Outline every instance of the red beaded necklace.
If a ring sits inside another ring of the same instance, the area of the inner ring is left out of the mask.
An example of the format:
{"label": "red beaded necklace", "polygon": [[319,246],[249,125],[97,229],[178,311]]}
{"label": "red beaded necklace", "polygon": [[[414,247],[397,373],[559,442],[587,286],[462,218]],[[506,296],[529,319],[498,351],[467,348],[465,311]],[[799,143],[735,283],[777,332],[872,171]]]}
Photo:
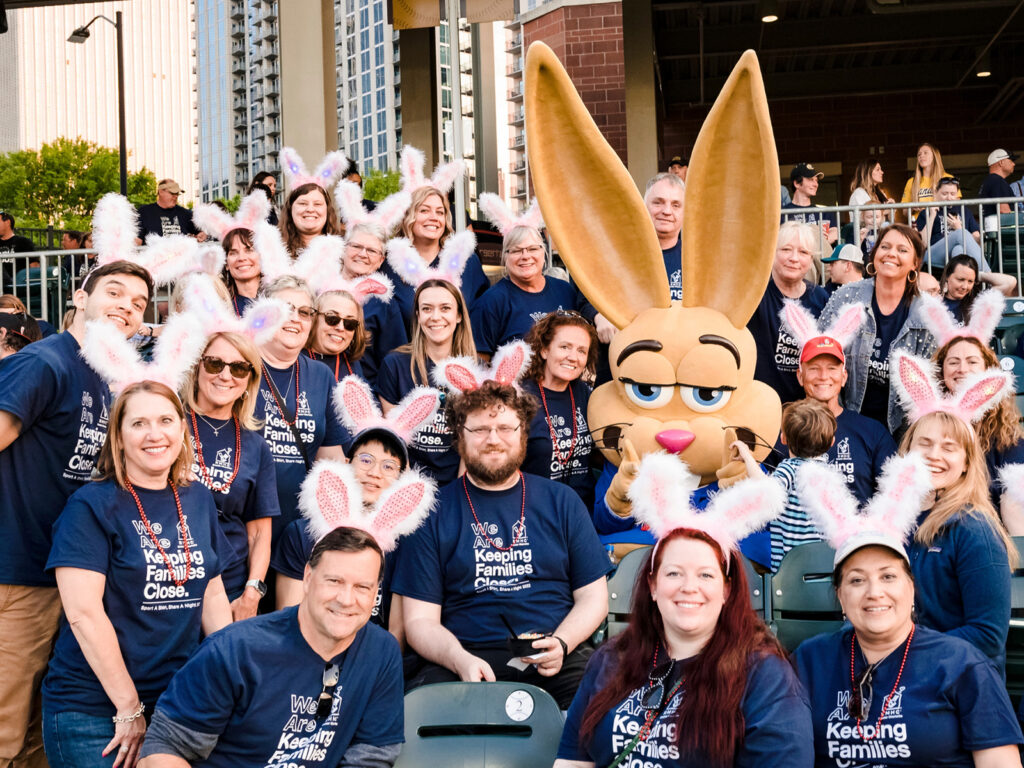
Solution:
{"label": "red beaded necklace", "polygon": [[510,545],[506,547],[499,546],[492,540],[480,522],[478,518],[468,490],[468,485],[465,473],[462,478],[464,490],[471,512],[478,529],[491,546],[501,551],[509,551],[519,542],[525,531],[524,523],[525,517],[526,485],[525,478],[521,471],[518,473],[522,488],[522,495],[521,510],[519,522],[519,529]]}
{"label": "red beaded necklace", "polygon": [[243,315],[239,309],[237,302],[237,296],[233,294],[232,299],[233,306],[236,316],[240,318]]}
{"label": "red beaded necklace", "polygon": [[[285,407],[286,403],[282,403],[278,398],[274,386],[270,386],[272,396],[283,420],[290,426],[294,426],[297,419],[298,413],[299,379],[299,362],[297,359],[294,365],[295,369],[295,381],[296,403],[295,413],[292,420],[288,421],[285,417]],[[265,365],[261,363],[261,368],[262,374],[267,380],[269,385],[271,383],[269,374],[267,371]],[[286,392],[285,399],[288,397]]]}
{"label": "red beaded necklace", "polygon": [[538,387],[552,442],[552,453],[555,460],[562,468],[566,468],[575,450],[577,439],[577,427],[575,402],[571,382],[568,386],[571,406],[572,437],[569,449],[564,458],[558,448],[558,442],[556,432],[553,426],[547,403],[543,384],[541,382]]}
{"label": "red beaded necklace", "polygon": [[[340,362],[342,357],[344,357],[346,367],[349,375],[354,375],[354,372],[350,363],[346,352],[337,354],[334,367],[334,376],[336,383],[340,381],[339,377],[340,369]],[[325,355],[320,355],[308,349],[307,353],[310,358],[323,361]]]}
{"label": "red beaded necklace", "polygon": [[[661,713],[657,710],[647,710],[645,717],[645,721],[639,733],[639,739],[644,742],[649,735],[656,715]],[[664,706],[658,708],[663,711],[668,705],[685,682],[685,675],[672,687],[664,701]],[[652,671],[657,669],[658,648],[656,645],[652,661]],[[649,688],[653,688],[655,684],[654,680],[649,678]]]}
{"label": "red beaded necklace", "polygon": [[176,505],[185,557],[185,578],[178,580],[169,557],[156,536],[144,511],[142,503],[132,484],[126,477],[125,484],[127,489],[135,501],[141,519],[150,538],[162,556],[176,586],[183,586],[190,577],[192,569],[191,557],[183,512],[177,487],[174,483],[170,483]]}
{"label": "red beaded necklace", "polygon": [[[916,626],[912,624],[911,630],[906,642],[901,664],[893,687],[890,693],[885,699],[875,726],[875,733],[870,737],[864,736],[861,727],[861,718],[857,718],[856,727],[857,733],[863,741],[868,742],[877,737],[880,732],[880,726],[891,699],[898,687],[905,665]],[[850,665],[851,683],[851,697],[855,686],[854,667],[854,647],[856,640],[856,634],[854,630],[851,637]]]}
{"label": "red beaded necklace", "polygon": [[198,425],[194,411],[190,411],[193,434],[199,468],[206,485],[211,491],[227,493],[239,471],[240,463],[240,425],[237,417],[233,416],[235,432],[235,454],[233,472],[224,485],[218,486],[212,479],[205,465],[202,446],[198,433]]}

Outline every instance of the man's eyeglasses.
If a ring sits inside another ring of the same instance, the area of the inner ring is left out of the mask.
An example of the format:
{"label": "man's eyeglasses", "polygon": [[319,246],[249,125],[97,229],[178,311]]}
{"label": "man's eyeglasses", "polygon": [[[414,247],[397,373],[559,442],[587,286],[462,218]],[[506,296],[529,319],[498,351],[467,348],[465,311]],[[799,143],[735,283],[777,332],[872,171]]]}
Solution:
{"label": "man's eyeglasses", "polygon": [[851,718],[861,720],[867,720],[870,713],[873,690],[872,689],[872,678],[875,665],[868,665],[855,683],[848,702],[848,711]]}
{"label": "man's eyeglasses", "polygon": [[325,668],[322,680],[323,684],[323,688],[318,700],[316,714],[317,719],[324,719],[331,713],[334,695],[334,690],[338,685],[340,678],[340,667],[336,664],[328,664]]}
{"label": "man's eyeglasses", "polygon": [[302,320],[312,320],[315,316],[317,314],[313,307],[307,305],[299,307],[296,307],[290,303],[286,303],[289,313],[296,312]]}
{"label": "man's eyeglasses", "polygon": [[350,243],[345,246],[355,253],[361,253],[376,259],[383,257],[383,253],[381,250],[359,244]]}
{"label": "man's eyeglasses", "polygon": [[329,327],[335,327],[341,324],[346,331],[353,332],[358,328],[358,320],[355,318],[345,318],[335,312],[320,312],[318,313]]}
{"label": "man's eyeglasses", "polygon": [[210,375],[218,375],[227,367],[232,377],[239,379],[247,378],[251,374],[254,369],[251,363],[244,361],[227,362],[219,358],[210,356],[205,356],[201,358],[204,369]]}
{"label": "man's eyeglasses", "polygon": [[485,426],[473,428],[463,427],[464,431],[475,438],[483,438],[489,436],[491,432],[496,432],[501,438],[505,439],[510,437],[521,429],[521,424],[514,427],[507,425],[492,426],[494,427]]}
{"label": "man's eyeglasses", "polygon": [[355,456],[353,460],[355,464],[365,471],[371,470],[374,466],[378,466],[383,475],[389,477],[397,477],[401,468],[399,462],[393,459],[388,458],[378,459],[367,453],[360,453]]}

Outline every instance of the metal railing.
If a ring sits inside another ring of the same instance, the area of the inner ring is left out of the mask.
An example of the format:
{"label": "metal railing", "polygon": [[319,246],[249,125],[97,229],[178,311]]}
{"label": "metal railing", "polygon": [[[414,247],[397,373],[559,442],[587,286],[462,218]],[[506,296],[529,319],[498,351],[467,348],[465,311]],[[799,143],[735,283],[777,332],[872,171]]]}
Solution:
{"label": "metal railing", "polygon": [[[956,213],[962,208],[974,215],[979,227],[981,253],[993,272],[1011,275],[1017,280],[1016,296],[1023,297],[1022,284],[1024,229],[1024,197],[1008,197],[1002,198],[879,204],[856,206],[818,206],[806,209],[782,209],[783,220],[799,220],[803,217],[814,217],[818,221],[830,214],[839,221],[840,234],[835,245],[848,242],[860,247],[862,243],[862,226],[868,228],[868,235],[873,237],[884,224],[909,219],[912,227],[920,211],[947,208]],[[933,247],[929,246],[931,234],[925,215],[926,231],[922,232],[926,247],[925,268],[938,270],[948,262],[957,246],[949,240],[949,232]],[[982,215],[983,207],[997,206],[1001,204],[1009,205],[1011,213]],[[828,243],[826,232],[819,228],[819,250],[827,255],[833,246]],[[877,217],[876,212],[881,214],[883,222],[871,221]],[[874,244],[869,238],[868,246]]]}
{"label": "metal railing", "polygon": [[[90,259],[97,253],[93,250],[80,249],[76,250],[47,250],[31,252],[0,254],[0,293],[15,295],[24,303],[31,315],[59,327],[65,311],[73,306],[73,295],[81,285],[85,275],[83,267],[91,265]],[[147,312],[147,319],[156,319],[165,314],[171,291],[167,289],[155,291],[151,301],[152,313]]]}

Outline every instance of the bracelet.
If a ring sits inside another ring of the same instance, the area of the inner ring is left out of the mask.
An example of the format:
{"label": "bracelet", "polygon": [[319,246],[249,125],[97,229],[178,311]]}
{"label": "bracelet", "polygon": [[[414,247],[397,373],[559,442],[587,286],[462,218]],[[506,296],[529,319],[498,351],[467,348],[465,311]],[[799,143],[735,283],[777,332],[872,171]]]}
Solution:
{"label": "bracelet", "polygon": [[563,662],[569,653],[567,643],[560,637],[556,635],[551,635],[560,643],[563,653]]}
{"label": "bracelet", "polygon": [[138,708],[132,715],[120,717],[116,715],[112,717],[112,721],[116,724],[120,724],[132,722],[142,716],[145,710],[145,704],[141,701]]}

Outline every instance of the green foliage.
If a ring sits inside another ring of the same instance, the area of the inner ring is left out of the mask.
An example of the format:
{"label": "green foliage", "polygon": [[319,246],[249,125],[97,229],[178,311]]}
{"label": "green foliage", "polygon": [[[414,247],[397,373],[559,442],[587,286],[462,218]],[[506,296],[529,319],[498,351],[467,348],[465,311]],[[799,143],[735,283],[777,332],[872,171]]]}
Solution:
{"label": "green foliage", "polygon": [[[48,226],[75,229],[90,229],[93,209],[100,198],[106,193],[119,191],[119,152],[81,139],[59,138],[37,150],[23,150],[0,155],[0,199],[16,220],[18,227],[40,228]],[[137,205],[153,202],[156,194],[156,179],[154,173],[145,168],[128,176],[128,198]]]}
{"label": "green foliage", "polygon": [[240,206],[242,196],[240,193],[236,193],[236,195],[229,199],[226,199],[222,201],[232,215],[236,214]]}
{"label": "green foliage", "polygon": [[363,177],[364,182],[363,187],[364,195],[366,199],[379,202],[395,192],[399,191],[401,178],[399,172],[389,170],[385,172],[374,168],[368,175]]}

